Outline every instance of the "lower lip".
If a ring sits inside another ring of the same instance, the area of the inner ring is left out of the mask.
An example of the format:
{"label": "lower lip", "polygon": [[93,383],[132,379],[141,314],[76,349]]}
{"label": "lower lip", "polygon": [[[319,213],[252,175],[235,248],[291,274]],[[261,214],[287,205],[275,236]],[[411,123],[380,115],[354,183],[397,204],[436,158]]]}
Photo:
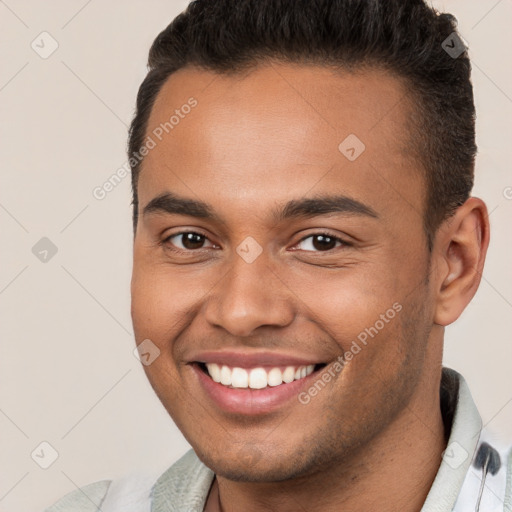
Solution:
{"label": "lower lip", "polygon": [[302,389],[308,386],[321,370],[316,371],[305,377],[290,383],[284,383],[278,386],[272,387],[268,386],[262,389],[238,388],[230,388],[214,381],[195,363],[191,365],[202,387],[210,399],[220,408],[225,412],[249,415],[256,415],[270,413],[281,407],[294,398],[298,402],[298,396]]}

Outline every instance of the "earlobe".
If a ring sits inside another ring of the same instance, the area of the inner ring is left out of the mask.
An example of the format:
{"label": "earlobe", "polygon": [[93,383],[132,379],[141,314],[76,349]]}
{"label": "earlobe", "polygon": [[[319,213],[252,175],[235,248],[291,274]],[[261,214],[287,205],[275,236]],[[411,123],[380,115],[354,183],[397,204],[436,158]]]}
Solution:
{"label": "earlobe", "polygon": [[451,324],[457,319],[476,293],[480,282],[489,240],[489,225],[487,209],[484,202],[477,198],[470,198],[463,205],[459,207],[454,215],[441,226],[436,237],[433,255],[437,262],[437,266],[440,270],[437,276],[437,292],[434,322],[444,326]]}

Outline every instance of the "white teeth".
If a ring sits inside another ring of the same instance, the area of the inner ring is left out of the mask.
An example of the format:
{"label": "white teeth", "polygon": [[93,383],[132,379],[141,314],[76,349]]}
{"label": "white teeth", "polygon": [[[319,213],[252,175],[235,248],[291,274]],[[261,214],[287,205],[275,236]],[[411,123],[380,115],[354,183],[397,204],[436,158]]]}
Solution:
{"label": "white teeth", "polygon": [[231,372],[231,386],[238,388],[248,388],[249,378],[248,373],[245,369],[239,368],[233,368]]}
{"label": "white teeth", "polygon": [[267,372],[264,368],[254,368],[249,371],[245,369],[237,367],[232,368],[225,365],[219,365],[215,363],[207,363],[206,366],[209,374],[214,382],[220,383],[226,386],[230,386],[234,388],[241,388],[262,389],[268,386],[273,387],[278,386],[284,383],[290,383],[310,375],[314,370],[315,365],[311,365],[295,367],[291,366],[286,367],[284,371],[277,367],[271,369]]}
{"label": "white teeth", "polygon": [[230,368],[224,365],[222,367],[220,372],[221,376],[220,383],[227,386],[231,385],[231,372]]}
{"label": "white teeth", "polygon": [[262,368],[255,368],[250,371],[249,382],[249,387],[253,389],[261,389],[267,387],[267,372]]}
{"label": "white teeth", "polygon": [[215,382],[220,382],[221,380],[221,371],[220,366],[216,364],[208,363],[206,366],[211,377],[214,381]]}
{"label": "white teeth", "polygon": [[277,386],[283,383],[283,372],[278,368],[273,368],[273,369],[269,371],[267,377],[268,385],[271,386]]}
{"label": "white teeth", "polygon": [[287,367],[286,368],[282,375],[282,378],[285,383],[289,383],[294,381],[295,375],[295,368],[291,366]]}

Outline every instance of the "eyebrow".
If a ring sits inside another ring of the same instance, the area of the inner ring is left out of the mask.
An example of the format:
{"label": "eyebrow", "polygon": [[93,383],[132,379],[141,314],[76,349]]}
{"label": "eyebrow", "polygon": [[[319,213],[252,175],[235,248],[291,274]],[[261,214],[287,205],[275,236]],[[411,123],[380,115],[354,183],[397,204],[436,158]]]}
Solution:
{"label": "eyebrow", "polygon": [[[335,213],[350,215],[364,216],[372,218],[380,218],[374,209],[355,199],[344,195],[323,195],[310,198],[295,199],[288,202],[282,207],[271,209],[271,215],[275,223],[296,218],[308,218]],[[182,197],[172,193],[166,192],[154,198],[144,207],[143,216],[154,214],[178,214],[225,223],[208,203],[202,201]]]}

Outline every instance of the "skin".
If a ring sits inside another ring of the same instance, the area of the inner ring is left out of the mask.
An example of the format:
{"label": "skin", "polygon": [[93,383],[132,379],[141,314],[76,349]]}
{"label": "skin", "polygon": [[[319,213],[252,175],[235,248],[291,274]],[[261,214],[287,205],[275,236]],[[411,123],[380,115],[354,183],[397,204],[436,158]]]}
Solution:
{"label": "skin", "polygon": [[[406,150],[409,115],[414,104],[401,81],[384,71],[370,68],[351,73],[271,61],[243,75],[224,76],[190,67],[173,74],[159,93],[149,121],[148,134],[193,95],[199,103],[145,158],[138,185],[140,215],[135,236],[132,287],[132,315],[137,343],[149,337],[162,353],[145,371],[161,401],[201,460],[216,473],[205,511],[380,510],[419,511],[435,477],[446,445],[439,400],[444,327],[456,320],[477,291],[490,235],[485,203],[472,197],[438,229],[430,255],[422,225],[426,189],[420,164]],[[374,324],[396,302],[403,307],[306,406],[293,399],[274,413],[251,417],[222,412],[204,394],[188,361],[197,350],[274,350],[330,363],[328,370],[364,329]],[[276,222],[271,213],[292,199],[342,193],[374,209],[376,217],[340,212]],[[220,220],[159,212],[143,215],[144,208],[153,198],[165,192],[208,203]],[[367,147],[353,163],[343,156],[337,146],[352,133]],[[262,252],[252,264],[239,257],[235,249],[249,235],[262,247]],[[180,230],[204,233],[202,249],[184,247]],[[312,235],[324,231],[347,242],[325,250]]]}

